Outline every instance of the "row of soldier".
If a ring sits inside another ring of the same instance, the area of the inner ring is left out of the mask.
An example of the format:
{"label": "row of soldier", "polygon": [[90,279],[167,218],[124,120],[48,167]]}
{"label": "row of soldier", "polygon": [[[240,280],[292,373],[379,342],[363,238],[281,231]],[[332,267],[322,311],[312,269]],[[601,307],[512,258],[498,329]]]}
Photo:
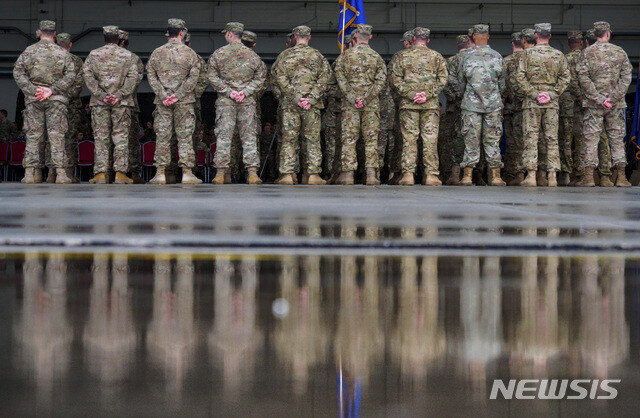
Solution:
{"label": "row of soldier", "polygon": [[[489,26],[477,25],[457,40],[459,53],[447,60],[428,47],[430,29],[419,27],[403,35],[404,49],[394,55],[387,68],[381,56],[368,46],[373,27],[360,24],[345,41],[345,50],[330,67],[328,61],[310,45],[311,28],[298,26],[289,34],[287,49],[279,55],[268,78],[266,66],[252,49],[257,37],[238,22],[227,23],[224,32],[227,45],[213,52],[207,64],[190,48],[185,21],[169,18],[167,32],[168,42],[153,52],[147,65],[148,80],[156,96],[154,118],[157,172],[151,183],[170,183],[180,164],[183,184],[201,183],[195,175],[195,135],[201,122],[199,99],[209,84],[217,92],[216,125],[215,184],[230,183],[231,151],[234,135],[240,139],[248,184],[259,184],[258,168],[261,161],[257,138],[260,124],[259,100],[269,84],[278,101],[279,143],[276,151],[281,184],[296,184],[301,169],[303,184],[322,185],[323,162],[333,184],[353,184],[355,171],[362,168],[365,184],[380,185],[380,170],[387,161],[391,184],[412,185],[421,163],[424,185],[456,184],[471,185],[473,170],[486,163],[489,185],[504,185],[503,177],[512,185],[566,185],[570,183],[594,186],[594,169],[599,166],[600,185],[613,185],[606,166],[615,167],[615,185],[626,187],[624,146],[624,97],[631,80],[631,67],[624,51],[608,42],[612,32],[607,22],[594,23],[592,46],[581,52],[581,33],[571,32],[568,37],[572,52],[566,56],[549,45],[551,24],[540,24],[512,35],[514,54],[504,59],[488,46]],[[135,92],[144,72],[141,59],[127,50],[128,34],[111,25],[104,28],[105,46],[92,51],[85,62],[68,53],[72,43],[69,34],[55,35],[55,22],[40,22],[40,42],[26,49],[15,64],[14,77],[25,95],[25,131],[27,135],[24,182],[40,182],[46,136],[53,176],[59,184],[77,181],[73,176],[75,118],[81,110],[79,95],[85,82],[91,93],[91,110],[96,152],[93,183],[108,183],[110,169],[115,172],[115,183],[139,182],[139,148],[133,133],[139,111]],[[502,135],[503,113],[507,146],[504,174],[499,144]],[[439,96],[443,92],[447,100],[446,113],[441,117]],[[321,143],[321,125],[324,129],[324,156]]]}

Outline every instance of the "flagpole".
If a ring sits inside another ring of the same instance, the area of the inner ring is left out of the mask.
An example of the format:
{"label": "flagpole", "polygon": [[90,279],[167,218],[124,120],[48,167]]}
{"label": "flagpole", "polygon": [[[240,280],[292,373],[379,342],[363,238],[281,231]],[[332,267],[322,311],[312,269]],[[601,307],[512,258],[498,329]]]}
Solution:
{"label": "flagpole", "polygon": [[341,54],[344,50],[344,45],[345,33],[346,27],[345,29],[346,15],[346,4],[347,0],[343,0],[343,8],[342,15],[343,13],[342,20],[342,31],[341,50]]}

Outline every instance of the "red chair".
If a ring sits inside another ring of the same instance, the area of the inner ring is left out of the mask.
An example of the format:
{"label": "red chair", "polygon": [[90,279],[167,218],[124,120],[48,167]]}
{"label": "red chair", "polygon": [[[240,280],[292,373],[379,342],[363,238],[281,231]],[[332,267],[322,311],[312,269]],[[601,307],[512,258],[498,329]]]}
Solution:
{"label": "red chair", "polygon": [[91,141],[86,140],[78,143],[78,166],[76,169],[76,176],[80,178],[82,173],[82,168],[86,167],[90,167],[94,165],[95,159],[95,144]]}
{"label": "red chair", "polygon": [[0,167],[2,167],[3,176],[3,180],[6,181],[7,177],[8,170],[7,161],[8,163],[9,146],[7,142],[1,141],[0,142]]}
{"label": "red chair", "polygon": [[20,141],[11,142],[9,146],[9,164],[8,162],[9,167],[14,169],[13,173],[15,178],[15,168],[22,168],[23,159],[26,146],[26,141],[22,140],[18,140]]}
{"label": "red chair", "polygon": [[154,141],[151,141],[140,144],[141,148],[141,161],[143,174],[143,178],[148,182],[151,177],[151,170],[155,165],[155,156],[156,144]]}

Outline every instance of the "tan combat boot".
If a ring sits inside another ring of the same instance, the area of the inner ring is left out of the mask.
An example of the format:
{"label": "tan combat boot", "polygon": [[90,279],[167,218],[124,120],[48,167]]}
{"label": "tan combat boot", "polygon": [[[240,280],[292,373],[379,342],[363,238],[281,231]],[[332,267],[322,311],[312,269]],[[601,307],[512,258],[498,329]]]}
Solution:
{"label": "tan combat boot", "polygon": [[631,183],[627,181],[626,176],[625,170],[625,166],[621,165],[615,167],[616,175],[617,176],[615,184],[616,187],[632,187]]}
{"label": "tan combat boot", "polygon": [[352,171],[342,171],[336,180],[336,184],[341,185],[353,185],[354,183],[354,172]]}
{"label": "tan combat boot", "polygon": [[422,184],[426,186],[442,186],[442,182],[437,175],[429,174],[424,177]]}
{"label": "tan combat boot", "polygon": [[380,181],[378,177],[377,171],[376,169],[372,167],[368,167],[367,169],[366,167],[366,177],[365,184],[368,185],[380,185]]}
{"label": "tan combat boot", "polygon": [[461,170],[459,165],[453,165],[449,176],[446,181],[446,184],[455,186],[460,185],[460,170]]}
{"label": "tan combat boot", "polygon": [[114,183],[117,184],[133,184],[133,179],[129,178],[125,173],[119,171],[115,173],[115,178]]}
{"label": "tan combat boot", "polygon": [[71,179],[71,182],[75,184],[80,183],[80,181],[75,175],[75,171],[74,167],[70,167],[66,169],[67,176]]}
{"label": "tan combat boot", "polygon": [[226,176],[228,171],[224,168],[218,168],[216,172],[216,176],[212,179],[212,184],[216,184],[220,185],[223,184],[227,184],[226,180]]}
{"label": "tan combat boot", "polygon": [[56,169],[53,168],[49,168],[46,180],[46,183],[51,184],[56,183]]}
{"label": "tan combat boot", "polygon": [[103,173],[97,173],[91,180],[90,178],[90,183],[95,184],[107,184],[107,178],[106,173],[102,172]]}
{"label": "tan combat boot", "polygon": [[151,179],[149,183],[152,184],[167,184],[166,168],[162,167],[158,167],[155,176]]}
{"label": "tan combat boot", "polygon": [[404,172],[398,182],[398,185],[405,186],[411,186],[415,184],[415,178],[413,173],[409,172]]}
{"label": "tan combat boot", "polygon": [[256,185],[262,184],[262,180],[259,177],[257,173],[257,168],[253,167],[252,168],[248,168],[247,173],[248,174],[247,179],[247,184]]}
{"label": "tan combat boot", "polygon": [[66,169],[55,169],[56,174],[55,175],[56,180],[55,181],[56,184],[72,184],[73,180],[69,177]]}
{"label": "tan combat boot", "polygon": [[33,168],[25,168],[25,174],[20,183],[31,184],[42,182],[40,177],[40,181],[37,181],[38,172],[40,172],[41,173],[39,169]]}
{"label": "tan combat boot", "polygon": [[490,186],[506,186],[506,183],[501,179],[500,172],[500,168],[490,168],[488,174],[489,187]]}
{"label": "tan combat boot", "polygon": [[536,175],[536,182],[538,187],[546,187],[548,186],[547,173],[546,171],[541,170],[537,170]]}
{"label": "tan combat boot", "polygon": [[608,175],[600,174],[599,180],[600,178],[599,185],[601,187],[614,187],[614,183],[612,180],[610,175]]}
{"label": "tan combat boot", "polygon": [[576,186],[581,187],[595,187],[594,170],[594,168],[590,167],[585,167],[582,173],[581,178],[576,184]]}
{"label": "tan combat boot", "polygon": [[317,174],[309,174],[307,178],[307,182],[303,184],[314,185],[325,185],[328,183]]}
{"label": "tan combat boot", "polygon": [[197,178],[193,172],[192,169],[187,168],[183,168],[182,180],[181,183],[184,184],[201,184],[203,183],[201,179]]}
{"label": "tan combat boot", "polygon": [[532,170],[528,171],[526,176],[524,180],[522,181],[520,185],[524,187],[537,187],[537,172]]}
{"label": "tan combat boot", "polygon": [[397,172],[393,173],[392,173],[387,183],[389,185],[397,185],[399,181],[402,176],[401,173]]}
{"label": "tan combat boot", "polygon": [[557,187],[558,185],[556,172],[548,172],[547,175],[547,183],[548,187]]}
{"label": "tan combat boot", "polygon": [[518,172],[513,179],[512,179],[506,184],[509,186],[520,186],[521,184],[524,180],[524,173],[522,172]]}
{"label": "tan combat boot", "polygon": [[291,174],[284,174],[280,176],[280,177],[276,182],[276,184],[283,185],[294,185],[293,175]]}
{"label": "tan combat boot", "polygon": [[473,167],[465,167],[463,170],[463,176],[459,184],[463,186],[472,186],[473,184]]}

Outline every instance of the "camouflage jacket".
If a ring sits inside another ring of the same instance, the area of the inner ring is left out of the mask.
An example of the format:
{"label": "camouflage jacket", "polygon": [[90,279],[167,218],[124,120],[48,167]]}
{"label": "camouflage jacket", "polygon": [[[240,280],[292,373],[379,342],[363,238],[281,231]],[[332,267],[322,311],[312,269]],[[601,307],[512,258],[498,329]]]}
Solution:
{"label": "camouflage jacket", "polygon": [[12,122],[8,120],[3,121],[5,122],[0,122],[0,141],[10,141],[15,139],[18,133],[16,125]]}
{"label": "camouflage jacket", "polygon": [[560,113],[564,116],[574,116],[574,108],[577,106],[581,106],[580,101],[581,94],[577,72],[577,64],[581,54],[581,50],[575,50],[565,55],[571,74],[571,81],[569,86],[560,97]]}
{"label": "camouflage jacket", "polygon": [[469,48],[461,59],[457,76],[458,83],[463,94],[461,109],[481,113],[491,113],[503,109],[502,94],[505,87],[506,71],[500,54],[487,45],[480,45]]}
{"label": "camouflage jacket", "polygon": [[[413,109],[432,110],[439,109],[438,95],[442,92],[447,82],[448,73],[446,60],[439,53],[421,45],[415,45],[398,53],[392,67],[390,79],[391,86],[400,99],[399,108],[404,109]],[[420,104],[414,103],[413,99],[418,92],[426,92],[427,102]]]}
{"label": "camouflage jacket", "polygon": [[504,58],[503,61],[506,72],[506,85],[503,94],[504,114],[510,114],[522,111],[522,98],[518,93],[517,85],[515,75],[518,67],[519,59],[525,51],[517,51],[512,54]]}
{"label": "camouflage jacket", "polygon": [[627,55],[622,48],[607,42],[598,41],[583,51],[578,63],[577,69],[579,80],[583,95],[583,106],[590,108],[601,108],[603,102],[607,98],[613,102],[615,108],[626,108],[625,96],[632,79],[632,68]]}
{"label": "camouflage jacket", "polygon": [[[571,80],[571,74],[566,60],[563,53],[552,47],[547,44],[539,44],[526,50],[519,61],[515,79],[518,87],[524,96],[523,108],[559,108],[559,97],[566,89],[569,85]],[[540,92],[548,92],[552,100],[549,103],[543,104],[538,103],[537,98]]]}
{"label": "camouflage jacket", "polygon": [[84,86],[83,66],[83,62],[81,58],[73,54],[70,54],[74,62],[76,70],[76,76],[73,84],[68,91],[69,102],[69,106],[75,109],[80,109],[83,107],[80,95]]}
{"label": "camouflage jacket", "polygon": [[241,105],[256,105],[256,93],[262,88],[266,81],[266,66],[254,51],[239,42],[233,42],[216,50],[209,59],[208,66],[208,79],[213,88],[218,94],[217,105],[233,105],[237,103],[232,99],[228,95],[233,91],[242,91],[246,97]]}
{"label": "camouflage jacket", "polygon": [[140,83],[142,82],[144,74],[144,65],[140,57],[134,53],[132,53],[133,59],[135,60],[138,72],[138,80],[136,84],[136,88],[133,94],[134,104],[134,112],[140,112],[137,94],[137,89]]}
{"label": "camouflage jacket", "polygon": [[[329,127],[339,127],[342,110],[342,94],[335,78],[335,72],[332,71],[331,78],[326,95],[326,109],[322,118],[323,129]],[[334,69],[336,64],[340,58],[340,55],[334,62],[332,66],[332,70]]]}
{"label": "camouflage jacket", "polygon": [[53,93],[48,100],[58,101],[68,104],[68,90],[76,83],[77,70],[72,57],[68,52],[49,40],[42,40],[28,47],[18,58],[14,66],[13,75],[16,82],[24,94],[26,104],[36,101],[35,96],[38,87],[47,87],[52,89]]}
{"label": "camouflage jacket", "polygon": [[335,76],[339,87],[343,95],[343,105],[348,104],[355,105],[357,99],[361,97],[365,106],[379,107],[379,96],[386,84],[387,76],[386,65],[380,55],[376,52],[367,44],[360,43],[346,51],[341,55],[341,59],[337,61],[335,68]]}
{"label": "camouflage jacket", "polygon": [[392,95],[390,86],[387,85],[380,94],[380,130],[393,130],[394,128],[395,119],[396,111],[395,106],[395,102]]}
{"label": "camouflage jacket", "polygon": [[197,55],[201,66],[199,75],[195,90],[195,95],[196,99],[200,99],[209,84],[208,75],[208,65],[200,55]]}
{"label": "camouflage jacket", "polygon": [[460,107],[462,95],[463,92],[459,91],[459,86],[457,80],[457,76],[462,56],[469,49],[465,49],[452,56],[447,59],[448,79],[443,92],[447,101],[446,112],[453,112],[460,111]]}
{"label": "camouflage jacket", "polygon": [[83,69],[85,83],[92,94],[89,106],[110,106],[103,101],[106,96],[111,94],[117,97],[119,101],[117,106],[133,107],[135,104],[133,96],[139,79],[138,68],[132,53],[116,44],[110,43],[91,51],[85,62]]}
{"label": "camouflage jacket", "polygon": [[189,47],[185,45],[180,41],[172,38],[165,44],[155,49],[148,60],[147,67],[147,75],[149,83],[156,96],[154,102],[156,104],[162,104],[163,99],[173,94],[179,99],[179,104],[194,103],[196,86],[200,73],[200,62],[196,53]]}
{"label": "camouflage jacket", "polygon": [[305,44],[299,44],[282,52],[277,59],[277,64],[272,71],[279,89],[282,91],[283,102],[289,106],[296,106],[300,99],[307,98],[314,107],[319,109],[324,108],[323,97],[330,85],[332,72],[328,62],[319,51]]}

